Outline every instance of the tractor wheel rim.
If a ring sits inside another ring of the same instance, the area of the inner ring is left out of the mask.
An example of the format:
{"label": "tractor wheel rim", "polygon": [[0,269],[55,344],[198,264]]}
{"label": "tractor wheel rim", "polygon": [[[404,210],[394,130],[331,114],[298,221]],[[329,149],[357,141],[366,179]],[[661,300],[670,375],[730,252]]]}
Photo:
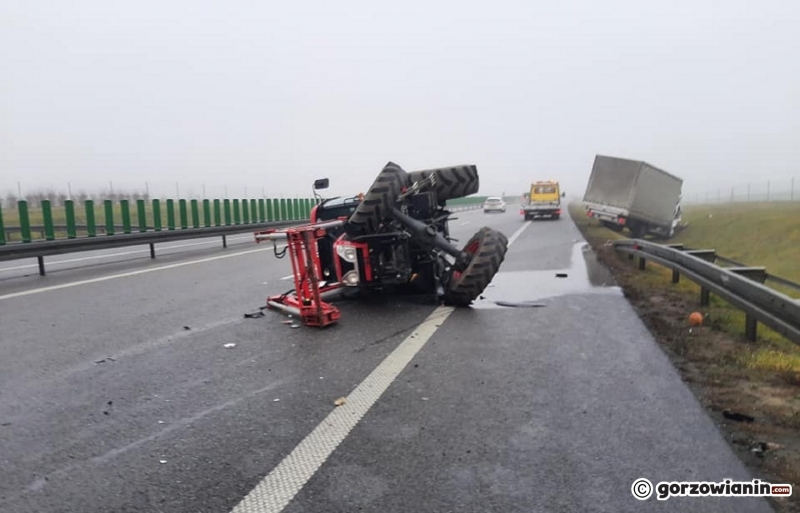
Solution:
{"label": "tractor wheel rim", "polygon": [[[477,252],[480,245],[480,242],[476,240],[469,244],[464,251],[469,254],[473,256]],[[462,276],[462,272],[454,270],[453,275],[453,279],[458,280]]]}

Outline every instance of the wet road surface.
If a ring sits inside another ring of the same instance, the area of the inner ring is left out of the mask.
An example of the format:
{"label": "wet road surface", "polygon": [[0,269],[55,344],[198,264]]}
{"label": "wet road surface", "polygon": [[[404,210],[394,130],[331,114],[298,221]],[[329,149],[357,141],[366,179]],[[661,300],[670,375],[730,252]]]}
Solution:
{"label": "wet road surface", "polygon": [[253,244],[166,256],[157,262],[115,262],[108,267],[64,269],[54,276],[16,276],[0,285],[0,512],[158,511],[163,512],[249,512],[386,511],[770,511],[763,499],[682,499],[638,501],[630,494],[633,481],[749,479],[748,475],[611,280],[587,252],[571,220],[523,222],[516,211],[503,214],[460,213],[451,230],[463,242],[484,223],[502,230],[513,242],[500,273],[474,308],[454,310],[392,297],[369,301],[340,301],[341,324],[325,330],[290,329],[276,312],[254,320],[242,317],[262,305],[266,296],[290,289],[290,263]]}

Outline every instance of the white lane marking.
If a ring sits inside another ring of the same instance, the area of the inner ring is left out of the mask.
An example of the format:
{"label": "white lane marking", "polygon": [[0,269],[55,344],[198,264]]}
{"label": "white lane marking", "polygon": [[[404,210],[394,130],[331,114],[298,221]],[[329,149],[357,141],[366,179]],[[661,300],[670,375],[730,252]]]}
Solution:
{"label": "white lane marking", "polygon": [[410,335],[347,397],[344,404],[336,408],[234,508],[233,513],[277,513],[287,506],[385,391],[453,311],[454,307],[439,307]]}
{"label": "white lane marking", "polygon": [[[121,256],[143,253],[149,253],[149,249],[136,250],[99,255],[88,256],[70,259],[49,261],[48,264],[50,266],[58,264],[71,263],[95,259],[111,258]],[[168,246],[158,247],[159,250],[168,250],[201,245],[205,245],[218,243],[218,241],[207,241],[183,244]],[[19,270],[31,268],[38,268],[38,264],[29,264],[12,267],[0,268],[0,272]],[[227,240],[240,240],[252,237],[234,237]]]}
{"label": "white lane marking", "polygon": [[167,265],[112,275],[57,285],[44,287],[2,295],[0,295],[0,300],[10,299],[38,293],[46,292],[83,285],[107,281],[115,279],[139,275],[158,271],[171,269],[245,255],[260,252],[274,250],[270,247],[244,251],[201,259]]}
{"label": "white lane marking", "polygon": [[533,221],[526,221],[521,227],[514,232],[508,240],[508,242],[507,246],[510,247],[517,239],[522,233],[532,222]]}

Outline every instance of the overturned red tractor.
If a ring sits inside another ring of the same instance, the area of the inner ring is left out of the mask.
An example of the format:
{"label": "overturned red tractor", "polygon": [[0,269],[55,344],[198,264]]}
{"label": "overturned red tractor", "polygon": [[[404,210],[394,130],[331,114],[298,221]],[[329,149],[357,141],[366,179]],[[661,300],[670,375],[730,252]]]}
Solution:
{"label": "overturned red tractor", "polygon": [[[287,249],[275,255],[281,257],[288,251],[292,261],[295,285],[294,291],[268,298],[267,306],[299,317],[308,326],[326,326],[338,321],[340,313],[336,307],[324,301],[328,293],[348,291],[388,291],[396,293],[430,294],[432,298],[451,306],[468,307],[490,283],[504,260],[508,245],[507,236],[493,229],[484,226],[460,249],[453,244],[448,225],[451,214],[446,207],[447,200],[468,196],[478,191],[479,179],[476,166],[468,165],[408,172],[390,161],[383,169],[365,194],[346,198],[332,198],[319,202],[312,210],[310,224],[279,230],[269,230],[256,233],[256,242],[287,240]],[[314,183],[314,191],[328,187],[328,179],[320,179]]]}

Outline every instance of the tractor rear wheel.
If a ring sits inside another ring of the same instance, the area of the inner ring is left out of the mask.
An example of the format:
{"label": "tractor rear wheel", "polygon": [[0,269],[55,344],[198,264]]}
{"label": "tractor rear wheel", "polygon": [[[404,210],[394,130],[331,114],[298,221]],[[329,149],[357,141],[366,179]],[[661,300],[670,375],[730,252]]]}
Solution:
{"label": "tractor rear wheel", "polygon": [[402,191],[408,184],[408,173],[395,163],[389,162],[382,170],[365,195],[363,200],[358,206],[349,219],[346,228],[349,235],[366,235],[376,233],[380,225],[383,221],[392,217],[392,209]]}
{"label": "tractor rear wheel", "polygon": [[445,303],[454,306],[469,306],[485,289],[491,282],[504,259],[508,248],[508,240],[501,232],[485,227],[473,235],[464,247],[464,251],[472,255],[469,265],[463,272],[451,271],[444,297]]}
{"label": "tractor rear wheel", "polygon": [[436,184],[434,188],[439,202],[441,204],[448,200],[464,197],[478,192],[479,188],[479,178],[476,165],[460,165],[451,167],[416,171],[407,174],[411,184],[435,174]]}

